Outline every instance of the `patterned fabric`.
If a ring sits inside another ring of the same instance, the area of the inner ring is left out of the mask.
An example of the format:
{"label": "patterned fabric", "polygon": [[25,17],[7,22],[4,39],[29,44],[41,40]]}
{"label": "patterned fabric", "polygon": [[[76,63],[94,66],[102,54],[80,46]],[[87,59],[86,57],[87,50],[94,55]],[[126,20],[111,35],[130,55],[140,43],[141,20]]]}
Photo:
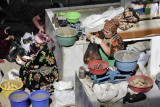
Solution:
{"label": "patterned fabric", "polygon": [[[49,84],[52,84],[53,82],[58,80],[58,71],[55,58],[53,54],[50,52],[48,47],[46,45],[43,49],[38,52],[34,59],[34,60],[31,61],[26,63],[24,67],[23,65],[20,69],[20,79],[21,77],[25,88],[26,87],[36,90],[41,88],[39,87],[45,86]],[[42,73],[40,69],[44,67],[52,67],[51,71],[44,72]],[[35,70],[36,70],[36,72],[31,72]]]}
{"label": "patterned fabric", "polygon": [[10,44],[9,40],[5,40],[5,38],[6,38],[9,36],[5,34],[3,29],[0,27],[0,59],[4,59],[9,53],[10,48]]}
{"label": "patterned fabric", "polygon": [[106,21],[105,26],[104,24],[104,29],[108,30],[112,32],[117,32],[117,28],[119,28],[124,31],[129,29],[129,28],[133,27],[133,25],[139,21],[140,17],[139,18],[139,13],[134,10],[131,6],[128,6],[123,13],[120,14],[116,16],[111,20],[110,21]]}
{"label": "patterned fabric", "polygon": [[[111,37],[115,36],[111,42],[111,47],[110,46],[111,50],[111,56],[113,56],[115,52],[120,51],[118,50],[123,50],[124,49],[124,45],[123,40],[121,37],[122,36],[119,36],[117,33]],[[102,31],[97,31],[99,32],[95,32],[89,33],[96,36],[97,37],[98,37],[102,39],[102,35],[104,38],[103,34],[104,35]],[[110,43],[109,43],[105,45],[107,45],[109,48],[110,44]]]}
{"label": "patterned fabric", "polygon": [[132,7],[128,6],[123,13],[120,14],[115,17],[114,18],[114,19],[119,21],[119,26],[118,26],[120,29],[124,31],[129,29],[129,28],[133,27],[133,25],[137,23],[139,21],[140,17],[138,16],[140,16],[138,12],[135,11]]}
{"label": "patterned fabric", "polygon": [[[117,34],[113,35],[115,36],[111,42],[111,56],[115,55],[113,54],[120,50],[123,50],[124,48],[124,44],[122,39],[121,36],[120,36]],[[109,45],[109,44],[110,43],[106,44]]]}

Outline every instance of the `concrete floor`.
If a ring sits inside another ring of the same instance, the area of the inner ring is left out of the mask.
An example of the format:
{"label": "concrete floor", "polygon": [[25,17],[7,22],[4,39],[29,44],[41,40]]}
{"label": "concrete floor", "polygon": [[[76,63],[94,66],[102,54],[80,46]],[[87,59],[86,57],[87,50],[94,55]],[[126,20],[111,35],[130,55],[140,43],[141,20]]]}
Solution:
{"label": "concrete floor", "polygon": [[[19,70],[20,68],[20,66],[14,62],[12,62],[12,63],[7,61],[6,59],[4,63],[0,63],[0,67],[2,70],[4,74],[5,79],[7,80],[8,78],[8,71],[12,70],[10,69],[15,69]],[[5,98],[2,93],[2,91],[0,91],[0,100],[2,107],[11,107],[9,99]],[[53,107],[54,101],[54,97],[53,93],[50,97],[50,107]],[[24,90],[30,94],[30,91],[27,89]],[[29,106],[30,107],[32,107],[31,103]]]}
{"label": "concrete floor", "polygon": [[[5,79],[7,80],[8,78],[8,73],[11,69],[15,69],[19,70],[20,68],[20,66],[14,62],[12,62],[12,63],[7,61],[6,59],[4,63],[0,63],[0,67],[2,70],[4,74]],[[11,107],[9,99],[5,98],[3,95],[1,89],[0,91],[0,100],[2,107]],[[50,107],[53,107],[54,101],[54,96],[52,92],[52,96],[51,94],[49,101],[50,103]],[[27,89],[24,90],[30,94],[30,91]],[[32,107],[31,103],[29,103],[29,107]]]}

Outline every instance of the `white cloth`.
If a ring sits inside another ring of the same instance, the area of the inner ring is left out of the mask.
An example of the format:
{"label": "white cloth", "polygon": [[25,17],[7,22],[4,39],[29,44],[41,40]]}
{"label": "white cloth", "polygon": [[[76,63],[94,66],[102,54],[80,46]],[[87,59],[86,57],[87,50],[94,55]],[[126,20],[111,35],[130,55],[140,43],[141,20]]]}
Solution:
{"label": "white cloth", "polygon": [[151,56],[150,50],[145,51],[147,52],[141,52],[141,54],[140,55],[137,63],[139,67],[142,72],[142,75],[149,76],[149,72],[145,67],[145,65],[149,62],[150,54]]}
{"label": "white cloth", "polygon": [[58,82],[54,82],[53,85],[55,89],[54,92],[55,103],[54,103],[53,107],[62,107],[71,106],[75,105],[75,91],[73,89],[72,82],[68,82],[60,81]]}
{"label": "white cloth", "polygon": [[146,65],[149,60],[150,56],[151,55],[150,50],[145,51],[147,52],[141,52],[139,56],[138,63],[141,63],[144,67]]}
{"label": "white cloth", "polygon": [[111,6],[111,7],[108,8],[108,10],[101,14],[93,14],[87,17],[86,17],[84,21],[82,21],[82,26],[84,27],[93,28],[99,25],[104,24],[106,19],[110,20],[117,15],[123,12],[124,12],[124,8],[122,7],[115,8]]}
{"label": "white cloth", "polygon": [[142,51],[150,49],[150,42],[148,41],[144,41],[140,42],[135,42],[137,43],[127,45],[126,49],[131,51],[138,52],[142,52]]}
{"label": "white cloth", "polygon": [[97,44],[101,44],[102,40],[100,38],[96,37],[95,38],[95,43]]}
{"label": "white cloth", "polygon": [[113,85],[118,89],[118,95],[111,100],[111,102],[116,102],[122,99],[122,98],[126,96],[127,92],[128,83],[126,81],[122,81],[121,83]]}
{"label": "white cloth", "polygon": [[57,90],[55,88],[54,93],[55,102],[53,107],[62,107],[71,106],[75,105],[75,94],[74,90],[61,90],[63,91]]}
{"label": "white cloth", "polygon": [[99,101],[102,102],[107,102],[112,103],[117,101],[123,98],[127,93],[127,89],[128,83],[125,81],[115,84],[109,83],[102,84],[98,85],[100,84],[95,84],[93,87],[93,91],[96,95]]}
{"label": "white cloth", "polygon": [[158,3],[154,3],[151,5],[150,14],[152,16],[156,16],[158,13]]}

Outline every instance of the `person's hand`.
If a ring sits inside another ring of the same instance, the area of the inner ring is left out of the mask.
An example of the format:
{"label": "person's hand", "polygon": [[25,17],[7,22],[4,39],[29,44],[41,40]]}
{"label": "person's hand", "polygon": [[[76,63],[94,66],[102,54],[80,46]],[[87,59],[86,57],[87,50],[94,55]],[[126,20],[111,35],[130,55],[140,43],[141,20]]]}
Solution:
{"label": "person's hand", "polygon": [[10,39],[14,39],[14,36],[12,35],[9,36]]}
{"label": "person's hand", "polygon": [[12,36],[8,36],[7,38],[4,39],[7,40],[14,39],[14,38],[13,34]]}
{"label": "person's hand", "polygon": [[108,67],[110,70],[115,71],[116,69],[113,65],[112,67]]}
{"label": "person's hand", "polygon": [[8,34],[7,31],[7,29],[10,29],[10,27],[6,27],[4,30],[4,33],[7,34]]}
{"label": "person's hand", "polygon": [[92,34],[90,33],[89,32],[86,36],[88,40],[89,38],[89,41]]}
{"label": "person's hand", "polygon": [[23,61],[17,56],[16,61],[18,64],[22,65]]}
{"label": "person's hand", "polygon": [[100,45],[102,41],[100,38],[96,37],[94,39],[94,43],[99,44]]}
{"label": "person's hand", "polygon": [[40,27],[39,29],[39,33],[44,33],[44,31],[43,27]]}
{"label": "person's hand", "polygon": [[34,58],[27,56],[23,56],[22,59],[22,60],[26,61],[31,60]]}

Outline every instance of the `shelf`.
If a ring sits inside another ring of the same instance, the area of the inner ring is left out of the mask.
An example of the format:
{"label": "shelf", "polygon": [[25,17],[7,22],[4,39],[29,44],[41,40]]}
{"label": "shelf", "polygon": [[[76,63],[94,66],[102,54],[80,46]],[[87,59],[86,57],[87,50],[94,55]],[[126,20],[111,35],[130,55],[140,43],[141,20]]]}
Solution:
{"label": "shelf", "polygon": [[147,20],[160,18],[160,15],[153,16],[149,15],[140,15],[140,20]]}

